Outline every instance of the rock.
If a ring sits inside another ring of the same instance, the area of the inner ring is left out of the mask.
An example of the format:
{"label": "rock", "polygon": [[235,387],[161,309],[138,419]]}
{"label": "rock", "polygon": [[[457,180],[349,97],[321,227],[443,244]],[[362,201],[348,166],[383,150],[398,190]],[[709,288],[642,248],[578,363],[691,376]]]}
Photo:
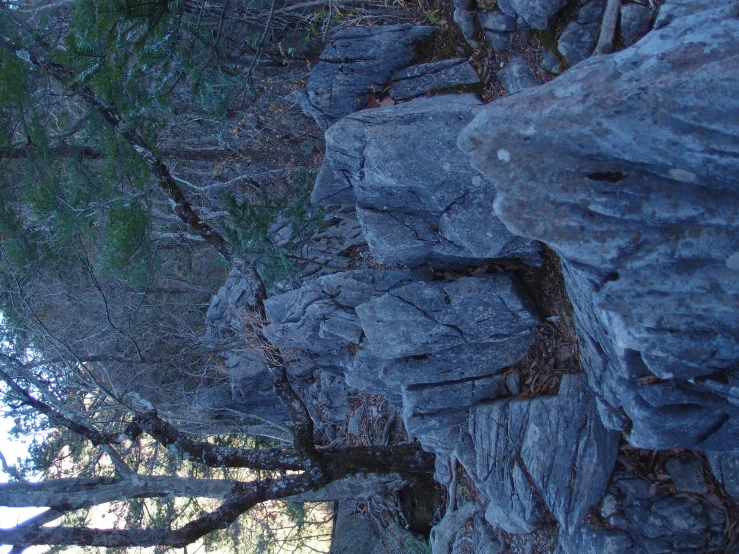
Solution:
{"label": "rock", "polygon": [[347,373],[372,374],[391,387],[397,387],[402,385],[441,382],[465,379],[490,375],[520,361],[533,343],[533,337],[529,332],[507,336],[502,336],[481,344],[466,344],[450,348],[435,354],[425,354],[392,360],[387,360],[376,357],[369,346],[359,351],[351,360],[347,369]]}
{"label": "rock", "polygon": [[501,545],[496,536],[493,529],[488,525],[481,513],[476,513],[474,520],[474,552],[477,554],[498,554],[501,550]]}
{"label": "rock", "polygon": [[453,19],[459,26],[466,41],[470,47],[474,49],[480,46],[474,38],[475,33],[474,14],[476,6],[475,0],[454,0],[454,9]]}
{"label": "rock", "polygon": [[695,456],[681,456],[679,457],[672,457],[667,460],[665,464],[665,469],[672,479],[677,491],[684,492],[702,494],[708,493],[709,489],[703,475],[703,462]]}
{"label": "rock", "polygon": [[561,62],[553,52],[546,50],[542,56],[542,59],[540,65],[547,72],[555,75],[559,75],[563,70]]}
{"label": "rock", "polygon": [[707,457],[712,471],[715,477],[723,487],[727,494],[734,498],[735,502],[739,500],[739,457],[737,454],[727,453],[707,452]]}
{"label": "rock", "polygon": [[370,554],[382,554],[386,552],[379,538],[372,533],[364,518],[356,512],[357,508],[356,499],[344,502],[339,502],[332,537],[331,551],[336,554],[355,554],[359,552]]}
{"label": "rock", "polygon": [[318,402],[321,406],[323,414],[330,422],[336,422],[343,425],[350,412],[349,403],[349,397],[350,391],[344,381],[342,374],[324,370],[322,370],[319,381],[315,384],[315,392]]}
{"label": "rock", "polygon": [[434,28],[403,24],[377,27],[351,27],[340,30],[324,49],[318,62],[309,75],[305,88],[297,94],[296,98],[305,113],[314,118],[320,127],[325,129],[339,119],[358,110],[367,103],[372,92],[382,90],[389,81],[393,72],[408,65],[414,58],[414,44],[433,33]]}
{"label": "rock", "polygon": [[475,278],[464,278],[451,282],[414,283],[394,290],[355,308],[373,354],[379,358],[387,360],[436,354],[457,346],[474,344],[497,343],[504,336],[512,335],[521,338],[525,345],[536,320],[517,282],[508,274],[501,273]]}
{"label": "rock", "polygon": [[596,528],[587,523],[583,524],[571,534],[560,533],[559,551],[569,554],[590,554],[630,552],[637,554],[655,554],[662,553],[695,554],[709,552],[723,552],[727,545],[723,530],[725,522],[724,512],[707,502],[703,503],[684,497],[678,498],[652,489],[651,483],[620,471],[615,473],[603,502],[600,515],[605,521]]}
{"label": "rock", "polygon": [[234,334],[240,336],[244,325],[241,316],[244,310],[254,309],[258,292],[257,287],[238,269],[234,268],[230,272],[225,283],[212,298],[206,316],[206,341],[215,342],[220,338],[228,340],[232,338]]}
{"label": "rock", "polygon": [[669,0],[660,7],[655,23],[654,28],[659,29],[664,27],[676,19],[700,13],[715,8],[729,8],[732,4],[734,0]]}
{"label": "rock", "polygon": [[389,94],[395,99],[405,99],[415,96],[419,96],[430,92],[448,88],[479,84],[479,78],[473,67],[463,58],[455,58],[441,61],[417,65],[395,72],[392,77],[393,87]]}
{"label": "rock", "polygon": [[[608,426],[625,429],[630,443],[646,449],[696,448],[717,451],[736,451],[739,422],[733,385],[739,376],[739,263],[739,193],[735,184],[739,168],[739,120],[725,116],[739,112],[739,75],[734,70],[739,49],[739,21],[722,1],[703,12],[676,18],[623,52],[588,59],[550,83],[491,103],[461,133],[459,146],[471,155],[472,165],[486,175],[496,189],[495,212],[513,233],[548,243],[562,258],[566,286],[574,307],[583,363]],[[695,44],[712,44],[709,54]]]}
{"label": "rock", "polygon": [[504,53],[509,48],[512,37],[512,32],[498,32],[485,29],[484,32],[485,36],[492,46],[495,52],[500,53]]}
{"label": "rock", "polygon": [[[541,30],[546,29],[554,20],[562,8],[568,4],[567,0],[510,0],[510,5],[513,11],[523,19],[531,28]],[[507,12],[501,7],[501,11]]]}
{"label": "rock", "polygon": [[418,439],[425,449],[436,452],[437,456],[448,456],[454,447],[461,426],[467,419],[469,408],[478,402],[498,397],[503,392],[503,377],[499,375],[448,383],[402,386],[403,402],[403,419],[409,435]]}
{"label": "rock", "polygon": [[196,402],[200,411],[213,416],[228,416],[232,417],[240,415],[245,418],[260,418],[276,422],[287,420],[287,413],[282,403],[273,391],[271,378],[261,351],[245,349],[230,353],[225,362],[230,384],[197,391]]}
{"label": "rock", "polygon": [[624,4],[620,7],[620,30],[625,46],[629,46],[638,39],[642,37],[649,29],[649,24],[652,15],[650,7],[634,3]]}
{"label": "rock", "polygon": [[273,344],[282,348],[297,348],[316,353],[332,353],[347,347],[360,337],[361,326],[354,310],[356,306],[386,292],[392,288],[410,282],[410,273],[406,271],[359,270],[329,275],[308,283],[299,289],[267,299],[264,304],[270,323],[263,330],[264,336]]}
{"label": "rock", "polygon": [[470,410],[469,431],[474,443],[476,462],[472,477],[476,485],[491,499],[485,517],[491,525],[512,533],[527,533],[533,531],[548,509],[566,530],[575,529],[592,506],[599,502],[605,490],[617,454],[619,435],[604,428],[595,409],[595,402],[583,375],[564,375],[558,395],[527,400],[505,399],[477,404]]}
{"label": "rock", "polygon": [[516,18],[501,12],[478,12],[478,20],[484,30],[499,32],[511,32],[516,30]]}
{"label": "rock", "polygon": [[577,22],[584,25],[597,23],[599,25],[601,24],[607,2],[607,0],[591,0],[583,4],[578,11],[577,18]]}
{"label": "rock", "polygon": [[595,48],[600,27],[600,23],[582,24],[575,22],[570,22],[562,33],[558,43],[558,49],[567,60],[571,67],[589,58]]}
{"label": "rock", "polygon": [[497,0],[497,7],[505,14],[511,17],[516,18],[518,15],[513,5],[513,0]]}
{"label": "rock", "polygon": [[429,263],[449,266],[474,265],[493,258],[518,258],[535,265],[539,260],[538,249],[535,244],[512,237],[492,215],[495,193],[469,165],[455,147],[457,133],[483,106],[472,93],[421,98],[391,107],[363,111],[345,118],[326,131],[327,151],[325,163],[350,182],[356,196],[359,221],[372,254],[378,262],[385,264],[402,264],[411,267]]}
{"label": "rock", "polygon": [[327,206],[334,205],[353,205],[355,201],[354,193],[350,183],[340,172],[335,171],[331,165],[323,163],[315,182],[311,197],[311,203]]}
{"label": "rock", "polygon": [[500,81],[505,87],[508,94],[512,94],[530,88],[538,86],[539,84],[524,58],[517,55],[512,58],[510,63],[503,69],[497,72],[497,76]]}

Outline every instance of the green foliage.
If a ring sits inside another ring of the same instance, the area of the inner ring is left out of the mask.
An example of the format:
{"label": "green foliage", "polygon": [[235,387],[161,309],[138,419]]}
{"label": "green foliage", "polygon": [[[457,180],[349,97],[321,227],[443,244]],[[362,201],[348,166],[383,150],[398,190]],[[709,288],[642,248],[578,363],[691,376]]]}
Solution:
{"label": "green foliage", "polygon": [[[263,265],[261,274],[267,284],[290,277],[294,264],[291,258],[309,239],[318,230],[324,214],[309,203],[308,172],[301,172],[298,176],[287,176],[284,190],[277,194],[263,187],[253,197],[240,200],[229,194],[224,195],[224,204],[230,216],[230,221],[224,225],[224,235],[233,246]],[[275,238],[275,234],[284,228],[285,233],[279,243]]]}
{"label": "green foliage", "polygon": [[109,210],[105,226],[104,241],[102,252],[109,268],[116,271],[120,272],[124,281],[141,284],[146,283],[151,272],[154,259],[149,247],[148,234],[149,221],[146,211],[136,202],[118,202]]}

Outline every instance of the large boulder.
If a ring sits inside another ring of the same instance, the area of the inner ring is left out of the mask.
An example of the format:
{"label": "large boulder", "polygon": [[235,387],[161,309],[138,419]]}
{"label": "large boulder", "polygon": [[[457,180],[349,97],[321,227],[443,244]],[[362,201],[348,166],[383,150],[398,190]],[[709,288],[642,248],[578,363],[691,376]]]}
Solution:
{"label": "large boulder", "polygon": [[625,430],[630,443],[647,448],[696,447],[715,451],[739,449],[736,384],[739,374],[739,194],[736,177],[739,172],[739,72],[739,22],[734,1],[700,3],[704,11],[695,10],[695,3],[669,2],[664,6],[674,15],[632,47],[614,55],[589,58],[553,82],[499,100],[484,108],[461,134],[459,146],[471,155],[473,166],[487,176],[496,188],[495,213],[513,233],[549,244],[563,259],[567,289],[574,306],[583,357],[604,420],[610,427]]}
{"label": "large boulder", "polygon": [[467,469],[478,487],[491,499],[485,514],[488,522],[511,533],[530,533],[540,523],[547,512],[551,512],[565,530],[577,529],[590,508],[600,501],[605,491],[618,451],[619,434],[608,430],[602,424],[584,374],[564,375],[557,396],[528,399],[502,399],[478,404],[470,410],[469,431],[474,447],[474,466],[467,461]]}
{"label": "large boulder", "polygon": [[336,121],[366,105],[372,93],[381,91],[390,82],[393,72],[410,64],[415,56],[415,46],[418,41],[429,36],[436,29],[430,26],[397,25],[374,27],[350,27],[340,30],[324,49],[318,62],[309,75],[305,88],[297,93],[297,99],[305,113],[313,117],[321,128],[325,129]]}
{"label": "large boulder", "polygon": [[482,102],[472,93],[421,98],[391,107],[361,111],[346,117],[326,131],[327,155],[313,194],[314,199],[327,199],[327,203],[350,198],[349,187],[353,188],[360,224],[371,251],[380,263],[395,263],[413,266],[429,263],[440,264],[473,265],[492,258],[521,258],[530,263],[539,263],[538,248],[533,242],[512,236],[493,214],[492,208],[495,192],[476,171],[471,169],[467,160],[456,148],[456,138],[461,130],[482,108]]}

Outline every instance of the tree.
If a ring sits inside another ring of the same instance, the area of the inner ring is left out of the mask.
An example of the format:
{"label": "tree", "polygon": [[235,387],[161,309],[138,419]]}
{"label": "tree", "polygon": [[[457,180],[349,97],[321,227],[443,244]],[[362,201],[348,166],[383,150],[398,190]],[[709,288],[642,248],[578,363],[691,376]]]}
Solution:
{"label": "tree", "polygon": [[[2,150],[10,154],[8,170],[30,159],[38,162],[31,197],[4,185],[2,198],[3,222],[0,256],[4,279],[3,302],[12,325],[0,358],[0,379],[4,384],[5,403],[24,427],[47,426],[53,438],[37,454],[56,456],[63,450],[74,459],[79,476],[65,476],[61,469],[40,484],[24,483],[22,472],[14,471],[19,480],[0,489],[2,501],[10,505],[42,503],[50,510],[27,523],[0,533],[0,541],[21,548],[34,544],[105,546],[184,546],[235,522],[243,513],[266,501],[292,497],[359,474],[398,473],[408,476],[433,472],[433,458],[414,445],[337,449],[318,447],[309,411],[290,384],[283,355],[263,338],[257,324],[245,329],[265,355],[274,388],[291,418],[292,445],[274,446],[245,441],[243,437],[197,436],[184,432],[137,391],[135,380],[122,381],[123,368],[174,367],[199,353],[182,354],[156,331],[173,324],[157,302],[142,307],[162,280],[146,280],[161,261],[158,250],[149,248],[156,192],[170,204],[179,221],[175,230],[198,238],[196,248],[207,247],[250,279],[254,321],[263,320],[266,289],[253,256],[225,237],[222,226],[203,216],[204,206],[195,207],[164,160],[155,138],[168,124],[161,98],[169,100],[187,76],[184,68],[203,70],[219,60],[223,15],[211,29],[216,34],[199,66],[171,61],[184,53],[177,41],[186,14],[196,13],[185,2],[135,4],[108,2],[93,8],[81,2],[70,14],[45,27],[1,27],[4,121],[15,122]],[[142,499],[210,497],[222,501],[214,510],[184,512],[189,521],[173,530],[169,524],[152,528],[91,529],[75,524],[44,527],[46,523],[105,502],[127,500],[131,514]],[[95,321],[80,315],[74,328],[55,325],[50,313],[84,305]],[[106,157],[96,159],[84,132],[89,122],[106,144]],[[64,112],[66,127],[50,138],[47,120]],[[119,162],[90,178],[89,164],[115,160]],[[52,35],[68,37],[62,52],[50,45]],[[129,278],[130,265],[147,268],[139,280]],[[72,266],[77,286],[59,276]],[[18,22],[13,10],[3,5],[0,14]],[[109,347],[105,353],[95,346],[102,336]],[[197,38],[202,8],[191,34]],[[96,225],[106,226],[102,237],[95,232]],[[161,448],[168,451],[167,459],[156,457]],[[146,75],[147,63],[157,69]],[[27,146],[18,143],[25,132]],[[249,470],[234,479],[236,470]],[[160,86],[145,86],[158,79]]]}

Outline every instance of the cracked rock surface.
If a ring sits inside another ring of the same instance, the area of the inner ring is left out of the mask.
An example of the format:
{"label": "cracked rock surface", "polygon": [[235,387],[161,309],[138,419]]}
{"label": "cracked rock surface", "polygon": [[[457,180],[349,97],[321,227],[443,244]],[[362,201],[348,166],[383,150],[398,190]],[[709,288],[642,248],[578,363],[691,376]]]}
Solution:
{"label": "cracked rock surface", "polygon": [[[380,263],[414,266],[430,262],[452,265],[473,265],[489,258],[520,258],[534,265],[540,261],[536,244],[511,235],[493,214],[494,191],[456,150],[456,136],[482,107],[480,100],[472,93],[421,98],[398,105],[359,112],[344,118],[326,131],[327,152],[323,171],[345,181],[339,186],[335,178],[331,180],[331,191],[353,189],[360,223],[371,252]],[[313,193],[316,198],[331,197],[322,188],[329,183],[319,179]]]}

